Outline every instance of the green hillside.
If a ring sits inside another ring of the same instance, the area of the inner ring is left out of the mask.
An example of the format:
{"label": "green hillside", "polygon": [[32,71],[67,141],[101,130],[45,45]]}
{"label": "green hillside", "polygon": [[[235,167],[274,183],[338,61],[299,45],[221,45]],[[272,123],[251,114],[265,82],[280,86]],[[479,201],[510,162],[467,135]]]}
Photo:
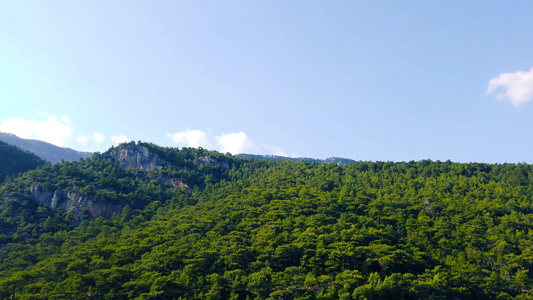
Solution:
{"label": "green hillside", "polygon": [[17,175],[20,173],[37,168],[37,167],[45,164],[45,161],[41,159],[32,153],[23,150],[18,147],[10,145],[4,142],[0,141],[0,183],[3,182],[6,177],[12,175]]}
{"label": "green hillside", "polygon": [[201,149],[164,148],[144,143],[129,143],[78,162],[44,166],[1,185],[0,243],[0,299],[27,299],[533,299],[533,290],[533,167],[526,164],[464,164],[448,162],[355,162],[342,166],[335,164],[244,159]]}

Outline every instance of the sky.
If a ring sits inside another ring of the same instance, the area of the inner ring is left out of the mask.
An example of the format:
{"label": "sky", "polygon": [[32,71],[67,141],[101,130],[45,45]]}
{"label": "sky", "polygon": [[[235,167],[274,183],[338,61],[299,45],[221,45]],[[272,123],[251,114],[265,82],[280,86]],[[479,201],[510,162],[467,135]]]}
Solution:
{"label": "sky", "polygon": [[321,158],[336,156],[366,161],[452,160],[456,162],[533,163],[533,1],[277,1],[273,0],[243,1],[28,1],[0,1],[0,131],[83,151],[103,151],[124,141],[142,141],[170,147],[201,147],[226,153],[249,153]]}

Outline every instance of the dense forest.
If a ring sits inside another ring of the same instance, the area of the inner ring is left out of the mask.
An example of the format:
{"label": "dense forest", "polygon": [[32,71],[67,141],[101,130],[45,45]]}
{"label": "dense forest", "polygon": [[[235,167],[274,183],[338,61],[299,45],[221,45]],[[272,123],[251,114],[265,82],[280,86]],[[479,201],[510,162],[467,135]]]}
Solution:
{"label": "dense forest", "polygon": [[[480,299],[533,299],[533,167],[527,164],[496,164],[437,162],[427,160],[414,162],[354,162],[343,166],[316,162],[270,161],[236,157],[202,149],[161,147],[141,142],[124,144],[82,161],[43,166],[14,178],[9,177],[0,187],[0,298],[5,299]],[[94,215],[108,207],[115,209],[108,217]]]}
{"label": "dense forest", "polygon": [[17,175],[23,172],[37,168],[37,167],[45,164],[45,161],[34,154],[30,152],[22,150],[21,148],[6,143],[0,140],[0,183],[4,181],[7,176],[12,176]]}

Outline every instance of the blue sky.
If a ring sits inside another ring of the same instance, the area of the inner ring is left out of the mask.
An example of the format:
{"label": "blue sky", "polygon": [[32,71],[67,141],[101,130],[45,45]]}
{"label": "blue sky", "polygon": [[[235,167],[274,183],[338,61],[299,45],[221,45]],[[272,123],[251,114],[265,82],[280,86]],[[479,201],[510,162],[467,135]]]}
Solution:
{"label": "blue sky", "polygon": [[14,133],[22,137],[40,139],[79,150],[102,151],[124,140],[140,140],[171,147],[198,146],[223,152],[269,154],[323,158],[334,156],[373,161],[448,160],[463,162],[533,162],[533,1],[144,1],[2,1],[0,7],[0,131]]}

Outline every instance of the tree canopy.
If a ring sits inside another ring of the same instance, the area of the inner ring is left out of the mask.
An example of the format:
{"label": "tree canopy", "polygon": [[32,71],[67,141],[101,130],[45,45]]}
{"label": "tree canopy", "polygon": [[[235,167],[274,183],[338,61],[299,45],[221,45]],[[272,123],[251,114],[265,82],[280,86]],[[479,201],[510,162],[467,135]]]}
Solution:
{"label": "tree canopy", "polygon": [[[45,166],[5,182],[0,188],[1,201],[0,226],[0,298],[35,299],[397,299],[533,299],[531,268],[533,264],[533,167],[526,164],[467,164],[424,160],[415,162],[355,162],[343,166],[321,163],[243,159],[201,149],[164,148],[143,143],[170,164],[167,168],[158,168],[145,173],[134,170],[123,170],[108,162],[103,154],[79,162]],[[28,195],[31,184],[52,190],[60,189],[101,196],[95,199],[120,203],[125,207],[108,219],[77,216],[65,211],[35,204]],[[187,188],[167,184],[165,178],[178,178]],[[223,160],[228,164],[205,163]]]}
{"label": "tree canopy", "polygon": [[8,144],[0,140],[0,183],[4,181],[7,176],[12,176],[17,175],[23,172],[34,169],[45,164],[45,161],[34,154],[30,152],[22,150],[19,147]]}

